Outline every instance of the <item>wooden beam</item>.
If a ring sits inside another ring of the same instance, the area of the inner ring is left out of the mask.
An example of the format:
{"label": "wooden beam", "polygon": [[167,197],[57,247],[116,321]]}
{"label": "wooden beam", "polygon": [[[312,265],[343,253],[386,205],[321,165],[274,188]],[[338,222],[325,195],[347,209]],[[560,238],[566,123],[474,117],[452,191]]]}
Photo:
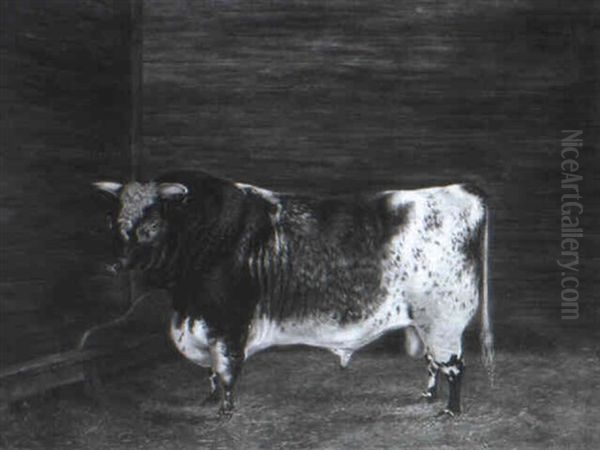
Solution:
{"label": "wooden beam", "polygon": [[133,340],[116,349],[103,349],[75,350],[49,355],[20,364],[10,366],[0,371],[0,403],[8,403],[20,400],[58,387],[90,381],[94,384],[98,383],[98,377],[102,378],[135,367],[169,353],[169,347],[164,333],[157,333],[137,340]]}
{"label": "wooden beam", "polygon": [[170,354],[175,354],[165,331],[165,325],[171,314],[170,297],[166,291],[150,291],[136,300],[126,313],[108,322],[96,326],[86,331],[81,339],[78,349],[49,355],[7,367],[0,371],[0,404],[13,402],[55,388],[72,384],[86,382],[92,387],[100,385],[103,378],[147,363]]}
{"label": "wooden beam", "polygon": [[[143,62],[143,0],[130,0],[129,4],[130,42],[130,138],[130,156],[131,178],[133,180],[139,179],[144,176],[142,170],[143,148],[143,138],[142,119],[143,115],[142,106]],[[128,290],[129,304],[133,304],[140,292],[139,284],[135,272],[130,272],[129,277],[129,285]]]}
{"label": "wooden beam", "polygon": [[143,176],[142,169],[143,138],[142,119],[143,114],[142,109],[143,105],[142,100],[143,68],[143,0],[130,0],[130,103],[131,107],[130,124],[130,145],[131,171],[132,179],[137,179]]}

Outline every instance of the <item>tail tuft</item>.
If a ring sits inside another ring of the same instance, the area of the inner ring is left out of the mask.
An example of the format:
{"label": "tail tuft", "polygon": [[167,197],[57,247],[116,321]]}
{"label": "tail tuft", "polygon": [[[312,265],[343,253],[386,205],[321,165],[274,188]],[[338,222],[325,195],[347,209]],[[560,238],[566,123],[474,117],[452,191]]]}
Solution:
{"label": "tail tuft", "polygon": [[493,338],[491,335],[491,333],[487,334],[482,331],[482,333],[480,337],[481,341],[481,356],[482,362],[488,374],[489,380],[492,387],[494,386],[495,353],[493,345]]}

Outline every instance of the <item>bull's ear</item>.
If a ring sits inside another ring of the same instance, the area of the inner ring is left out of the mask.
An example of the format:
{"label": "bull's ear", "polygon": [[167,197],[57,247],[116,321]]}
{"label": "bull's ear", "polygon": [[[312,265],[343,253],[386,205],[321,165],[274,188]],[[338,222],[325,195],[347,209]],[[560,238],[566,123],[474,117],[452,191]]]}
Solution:
{"label": "bull's ear", "polygon": [[161,183],[158,187],[159,195],[162,199],[169,200],[181,199],[185,197],[189,192],[188,188],[184,185],[179,183]]}
{"label": "bull's ear", "polygon": [[100,191],[105,192],[115,197],[119,197],[121,191],[123,187],[121,183],[109,181],[102,181],[93,183],[93,186]]}

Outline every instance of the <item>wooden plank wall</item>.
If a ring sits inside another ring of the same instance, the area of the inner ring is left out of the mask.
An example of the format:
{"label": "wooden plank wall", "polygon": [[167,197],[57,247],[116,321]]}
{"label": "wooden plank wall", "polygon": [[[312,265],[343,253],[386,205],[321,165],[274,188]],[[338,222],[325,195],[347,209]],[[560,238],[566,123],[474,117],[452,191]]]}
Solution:
{"label": "wooden plank wall", "polygon": [[[166,168],[191,167],[275,189],[327,193],[423,186],[466,179],[478,182],[490,193],[494,214],[494,291],[499,321],[564,325],[559,319],[559,240],[560,174],[559,139],[562,128],[582,128],[587,146],[581,155],[586,233],[582,246],[581,326],[595,323],[594,295],[598,290],[597,266],[599,170],[592,146],[597,142],[597,53],[594,43],[600,40],[587,2],[461,0],[446,4],[435,1],[347,0],[234,1],[146,0],[144,4],[143,133],[146,146],[137,153],[143,174],[151,176]],[[129,306],[129,279],[105,276],[100,265],[111,258],[110,238],[103,234],[102,208],[94,201],[88,182],[100,178],[129,178],[132,131],[131,3],[117,0],[13,0],[0,2],[0,75],[1,151],[0,170],[0,366],[74,348],[84,329],[115,317]]]}
{"label": "wooden plank wall", "polygon": [[454,2],[373,0],[228,1],[146,0],[144,7],[144,171],[149,177],[167,168],[195,168],[273,189],[324,193],[425,186],[474,179],[489,192],[495,220],[493,249],[495,302],[499,321],[560,326],[560,279],[556,261],[560,251],[560,141],[562,128],[583,129],[588,151],[582,152],[586,213],[584,220],[582,310],[578,326],[595,321],[593,272],[598,265],[591,248],[598,242],[598,163],[591,150],[597,134],[597,78],[593,28],[589,2],[459,0]]}
{"label": "wooden plank wall", "polygon": [[0,213],[1,239],[0,264],[0,362],[2,366],[55,352],[74,349],[86,329],[128,308],[121,279],[106,278],[99,266],[111,256],[110,239],[100,233],[105,223],[102,211],[94,201],[89,183],[101,177],[129,175],[129,131],[130,125],[129,2],[114,0],[84,0],[75,2],[68,0],[2,0],[0,105],[2,118],[1,141]]}

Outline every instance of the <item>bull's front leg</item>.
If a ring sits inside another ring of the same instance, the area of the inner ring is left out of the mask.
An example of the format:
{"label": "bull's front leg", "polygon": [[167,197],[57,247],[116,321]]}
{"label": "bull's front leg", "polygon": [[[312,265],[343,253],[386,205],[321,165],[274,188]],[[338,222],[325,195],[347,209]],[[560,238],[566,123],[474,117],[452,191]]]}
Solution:
{"label": "bull's front leg", "polygon": [[237,379],[241,371],[243,360],[243,353],[237,345],[228,344],[223,340],[217,340],[211,347],[212,369],[219,377],[221,388],[221,403],[219,411],[219,416],[223,418],[228,418],[232,416],[234,407],[233,391]]}
{"label": "bull's front leg", "polygon": [[220,398],[220,383],[218,374],[215,373],[212,368],[208,368],[208,378],[210,386],[210,390],[208,396],[204,399],[203,404],[213,404],[218,402]]}
{"label": "bull's front leg", "polygon": [[437,398],[439,381],[439,367],[430,355],[426,355],[426,359],[428,362],[428,381],[426,390],[422,393],[422,397],[429,402],[433,401]]}

